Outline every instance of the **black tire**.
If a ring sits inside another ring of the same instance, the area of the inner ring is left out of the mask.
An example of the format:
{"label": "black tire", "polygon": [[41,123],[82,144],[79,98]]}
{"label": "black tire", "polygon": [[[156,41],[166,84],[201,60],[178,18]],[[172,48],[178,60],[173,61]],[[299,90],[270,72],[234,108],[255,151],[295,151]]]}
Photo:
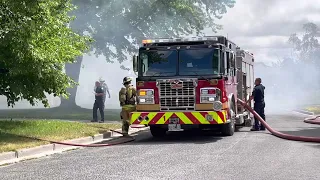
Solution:
{"label": "black tire", "polygon": [[233,136],[233,135],[235,131],[235,129],[234,122],[230,121],[232,122],[225,124],[222,125],[222,127],[221,131],[224,136]]}
{"label": "black tire", "polygon": [[[233,136],[233,135],[235,131],[235,118],[236,117],[231,117],[231,122],[226,124],[223,124],[221,128],[221,131],[224,136]],[[234,111],[235,109],[234,103],[231,103],[231,111],[233,111],[233,113],[236,112]],[[235,116],[235,114],[233,115]]]}
{"label": "black tire", "polygon": [[163,128],[155,126],[150,126],[150,130],[153,137],[163,137],[167,134],[166,133],[167,130]]}
{"label": "black tire", "polygon": [[234,132],[239,132],[239,130],[243,127],[239,126],[241,127],[237,127],[235,124],[235,128]]}

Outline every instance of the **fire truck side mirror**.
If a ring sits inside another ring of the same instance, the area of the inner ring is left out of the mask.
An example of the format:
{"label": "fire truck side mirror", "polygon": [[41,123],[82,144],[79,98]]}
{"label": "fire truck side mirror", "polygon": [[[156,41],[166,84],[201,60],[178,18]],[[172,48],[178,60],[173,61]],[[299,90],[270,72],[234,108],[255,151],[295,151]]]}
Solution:
{"label": "fire truck side mirror", "polygon": [[133,70],[134,72],[138,72],[138,56],[134,55],[133,58]]}

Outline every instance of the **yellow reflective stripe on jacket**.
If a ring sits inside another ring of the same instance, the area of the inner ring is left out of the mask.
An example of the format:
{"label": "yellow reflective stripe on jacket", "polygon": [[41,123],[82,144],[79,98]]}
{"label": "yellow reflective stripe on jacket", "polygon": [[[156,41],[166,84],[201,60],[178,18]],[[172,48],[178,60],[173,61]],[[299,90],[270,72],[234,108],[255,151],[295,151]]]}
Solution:
{"label": "yellow reflective stripe on jacket", "polygon": [[137,105],[124,105],[123,104],[122,109],[127,110],[133,110],[131,111],[135,110],[136,106]]}

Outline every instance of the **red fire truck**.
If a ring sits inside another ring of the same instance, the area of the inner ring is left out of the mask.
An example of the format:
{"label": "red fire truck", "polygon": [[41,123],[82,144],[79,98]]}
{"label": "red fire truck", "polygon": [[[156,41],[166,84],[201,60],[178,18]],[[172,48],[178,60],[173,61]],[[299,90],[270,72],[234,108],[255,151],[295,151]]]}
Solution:
{"label": "red fire truck", "polygon": [[155,137],[164,136],[167,131],[182,131],[192,128],[209,129],[213,130],[218,128],[223,135],[229,136],[233,135],[237,126],[251,126],[252,115],[236,103],[238,98],[245,99],[251,94],[253,87],[253,69],[254,59],[252,54],[239,48],[236,44],[230,41],[225,36],[206,36],[204,37],[173,39],[163,39],[143,40],[142,45],[139,49],[139,55],[133,57],[133,70],[137,73],[136,86],[138,92],[136,112],[130,113],[130,124],[150,126],[151,133]]}

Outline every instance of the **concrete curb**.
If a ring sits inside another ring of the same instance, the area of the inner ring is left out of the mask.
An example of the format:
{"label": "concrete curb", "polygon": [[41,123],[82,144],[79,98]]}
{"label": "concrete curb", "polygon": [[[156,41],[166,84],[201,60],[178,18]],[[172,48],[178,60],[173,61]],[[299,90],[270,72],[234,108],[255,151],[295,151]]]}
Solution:
{"label": "concrete curb", "polygon": [[[83,148],[84,147],[62,145],[54,143],[35,147],[31,148],[27,148],[19,150],[12,152],[8,152],[0,153],[0,166],[3,165],[7,165],[21,161],[42,157],[71,150]],[[99,134],[92,136],[81,138],[64,141],[63,142],[71,143],[84,144],[92,144],[117,138],[123,136],[119,134],[111,132],[108,132],[103,134]],[[135,128],[130,130],[129,134],[132,135],[136,134],[141,131],[147,130],[149,128],[145,127],[147,128],[141,128],[137,129]],[[121,129],[116,130],[121,132]]]}
{"label": "concrete curb", "polygon": [[0,156],[0,165],[2,161],[5,161],[10,160],[16,158],[17,155],[16,154],[18,153],[14,152],[3,152],[5,153],[1,153]]}
{"label": "concrete curb", "polygon": [[303,110],[292,110],[295,112],[302,113],[300,114],[312,115],[313,117],[314,113],[314,112],[307,111]]}

